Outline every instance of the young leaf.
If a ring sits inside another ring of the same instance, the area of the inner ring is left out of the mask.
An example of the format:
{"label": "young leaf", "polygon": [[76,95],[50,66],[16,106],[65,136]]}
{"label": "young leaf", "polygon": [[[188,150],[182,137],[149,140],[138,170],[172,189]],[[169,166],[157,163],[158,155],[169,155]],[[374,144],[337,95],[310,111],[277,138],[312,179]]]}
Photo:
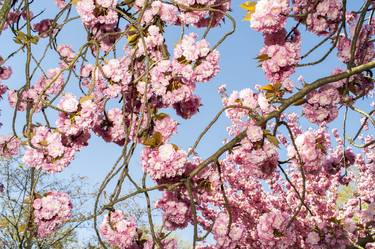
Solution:
{"label": "young leaf", "polygon": [[155,115],[155,120],[161,120],[167,117],[169,117],[169,115],[164,113],[159,113]]}
{"label": "young leaf", "polygon": [[26,40],[26,34],[24,32],[20,31],[16,34],[18,35],[14,38],[15,43],[20,44],[24,44]]}
{"label": "young leaf", "polygon": [[163,138],[161,133],[160,132],[156,132],[151,136],[147,136],[147,135],[142,138],[142,144],[146,146],[148,146],[152,148],[156,148],[163,144]]}
{"label": "young leaf", "polygon": [[136,27],[132,25],[132,26],[129,27],[128,31],[128,35],[127,39],[130,46],[135,46],[137,44],[139,37],[138,31]]}
{"label": "young leaf", "polygon": [[275,90],[273,84],[268,84],[259,88],[261,90],[267,91],[271,91],[271,92]]}
{"label": "young leaf", "polygon": [[266,136],[267,140],[273,144],[277,147],[279,147],[279,145],[280,143],[276,137],[270,134],[267,134]]}
{"label": "young leaf", "polygon": [[270,57],[266,54],[260,54],[262,55],[258,55],[255,59],[257,59],[259,63],[261,63],[267,60],[271,59],[271,57]]}
{"label": "young leaf", "polygon": [[84,103],[86,101],[94,99],[93,98],[93,96],[91,95],[87,95],[89,96],[85,96],[81,97],[79,103],[80,101],[80,104]]}
{"label": "young leaf", "polygon": [[256,2],[247,1],[244,3],[240,4],[240,7],[246,10],[247,12],[244,18],[243,17],[243,21],[251,21],[252,16],[256,9]]}

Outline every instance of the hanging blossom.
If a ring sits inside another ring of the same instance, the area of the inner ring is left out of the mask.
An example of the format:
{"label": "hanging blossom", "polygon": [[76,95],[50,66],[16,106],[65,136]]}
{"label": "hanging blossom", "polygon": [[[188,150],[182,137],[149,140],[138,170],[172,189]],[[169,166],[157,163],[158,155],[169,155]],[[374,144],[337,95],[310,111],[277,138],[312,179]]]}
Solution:
{"label": "hanging blossom", "polygon": [[[7,87],[3,85],[2,86],[0,82],[0,102],[2,99],[2,95],[7,91]],[[3,124],[0,122],[0,128],[1,128]],[[1,113],[1,108],[0,110],[0,115]]]}
{"label": "hanging blossom", "polygon": [[[346,148],[344,147],[344,143],[337,129],[333,129],[332,132],[335,137],[337,145],[336,149],[331,149],[330,153],[327,156],[326,162],[324,166],[324,171],[329,174],[333,175],[340,174],[341,170],[345,168],[345,170],[354,165],[356,157],[356,154],[354,153],[352,148]],[[338,179],[341,180],[340,184],[346,185],[347,183],[345,176]]]}
{"label": "hanging blossom", "polygon": [[[292,158],[294,163],[299,167],[298,165],[302,164],[306,172],[311,173],[315,173],[323,169],[325,163],[327,159],[327,154],[329,146],[330,146],[329,135],[325,130],[322,128],[318,130],[310,130],[298,135],[295,139],[296,149],[291,143],[288,147],[288,154],[289,158]],[[301,158],[302,162],[299,161]]]}
{"label": "hanging blossom", "polygon": [[180,149],[172,144],[164,144],[159,147],[154,149],[146,147],[143,149],[141,157],[141,163],[144,170],[153,180],[157,181],[161,181],[176,178],[174,177],[182,176],[186,171],[187,156],[186,152]]}
{"label": "hanging blossom", "polygon": [[[5,80],[9,79],[12,73],[12,71],[10,67],[7,67],[3,66],[4,62],[4,60],[0,55],[0,79],[1,80]],[[8,88],[8,87],[2,84],[1,81],[0,82],[0,102],[3,98],[3,95],[7,92]],[[2,125],[2,124],[0,121],[0,129]]]}
{"label": "hanging blossom", "polygon": [[74,148],[64,146],[61,134],[46,127],[40,126],[41,127],[36,127],[30,135],[32,136],[30,141],[33,147],[27,146],[25,153],[23,157],[23,161],[29,166],[37,169],[41,169],[50,173],[61,172],[64,168],[68,166],[73,159],[76,151]]}
{"label": "hanging blossom", "polygon": [[178,115],[185,119],[189,119],[195,115],[198,112],[201,105],[201,99],[200,97],[196,95],[191,95],[187,100],[173,104],[173,108],[175,109],[177,115]]}
{"label": "hanging blossom", "polygon": [[[269,177],[275,170],[278,164],[279,153],[276,146],[269,141],[265,141],[263,145],[260,145],[261,142],[257,143],[252,143],[246,139],[241,142],[241,146],[233,150],[233,153],[226,158],[230,161],[242,167],[250,172],[253,177],[260,178],[264,179]],[[254,138],[250,132],[247,133]],[[262,135],[258,135],[256,136],[263,137]]]}
{"label": "hanging blossom", "polygon": [[1,83],[0,81],[0,100],[4,99],[3,98],[3,96],[7,91],[8,90],[7,86],[6,86],[2,84]]}
{"label": "hanging blossom", "polygon": [[42,38],[46,38],[48,37],[56,31],[56,30],[52,28],[53,26],[54,20],[50,19],[44,19],[39,22],[33,25],[33,29],[37,32],[39,37]]}
{"label": "hanging blossom", "polygon": [[[374,44],[371,40],[371,38],[374,34],[375,30],[375,25],[363,24],[360,31],[358,36],[357,41],[356,47],[354,55],[353,62],[355,65],[359,65],[367,63],[373,60],[375,56],[375,49]],[[337,54],[339,59],[345,63],[349,63],[351,58],[351,53],[352,39],[342,34],[339,35],[337,47],[338,52]],[[350,32],[351,37],[353,37],[355,32],[358,20],[358,16],[354,13],[353,21],[349,22]]]}
{"label": "hanging blossom", "polygon": [[[370,77],[367,77],[366,73],[361,73],[363,74],[357,74],[353,75],[348,78],[340,80],[336,82],[329,84],[331,85],[340,91],[340,90],[344,90],[348,89],[350,94],[348,95],[350,96],[342,96],[343,100],[349,100],[353,97],[369,95],[374,88],[374,84]],[[332,74],[332,75],[336,75],[341,73],[345,71],[341,69],[335,69]]]}
{"label": "hanging blossom", "polygon": [[138,39],[136,54],[139,57],[143,56],[146,52],[144,51],[149,51],[149,57],[151,58],[155,61],[161,60],[163,57],[162,49],[166,50],[165,43],[164,45],[165,40],[163,34],[158,26],[154,25],[152,25],[148,27],[147,32],[147,36],[144,37],[144,39]]}
{"label": "hanging blossom", "polygon": [[[375,176],[374,166],[375,158],[375,146],[373,145],[365,149],[363,154],[356,157],[355,164],[359,170],[359,174],[355,177],[354,181],[358,188],[358,193],[361,193],[363,199],[366,203],[370,204],[375,202],[375,194],[373,190],[373,179]],[[374,136],[367,135],[362,140],[363,143],[368,143],[374,140]]]}
{"label": "hanging blossom", "polygon": [[163,214],[163,223],[168,231],[173,231],[177,229],[181,229],[187,227],[188,223],[191,219],[190,203],[188,199],[179,197],[178,195],[172,192],[164,192],[163,197],[155,203],[155,207],[161,210]]}
{"label": "hanging blossom", "polygon": [[267,45],[261,49],[259,53],[259,57],[264,57],[260,63],[266,75],[266,78],[273,83],[279,82],[284,83],[295,71],[296,67],[300,60],[301,40],[299,31],[294,31],[289,40],[285,41],[284,37],[284,43],[278,44],[271,44]]}
{"label": "hanging blossom", "polygon": [[11,158],[19,154],[20,146],[21,146],[21,142],[17,137],[13,136],[0,136],[0,156],[6,158]]}
{"label": "hanging blossom", "polygon": [[76,9],[82,20],[84,24],[88,27],[93,27],[97,24],[104,25],[113,25],[117,22],[118,18],[117,12],[114,9],[116,8],[117,2],[116,0],[112,0],[108,1],[104,0],[80,0],[77,4]]}
{"label": "hanging blossom", "polygon": [[[161,99],[164,105],[169,106],[182,101],[189,98],[193,93],[195,89],[195,83],[191,81],[192,72],[192,68],[188,71],[189,68],[185,71],[180,70],[181,66],[177,63],[173,64],[169,61],[162,61],[156,66],[151,70],[151,82],[150,88],[151,93]],[[187,78],[185,78],[178,74],[182,73],[188,73]]]}
{"label": "hanging blossom", "polygon": [[[179,21],[183,24],[187,25],[191,24],[197,27],[205,27],[209,25],[212,27],[215,27],[219,25],[221,20],[225,17],[225,13],[229,10],[231,5],[231,1],[219,0],[190,0],[188,1],[180,0],[175,1],[182,6],[180,7],[181,13],[179,16]],[[202,8],[212,6],[211,8],[215,9],[215,11],[207,10],[202,10],[192,11],[185,8],[184,6],[196,8]]]}
{"label": "hanging blossom", "polygon": [[63,62],[62,65],[63,63],[62,67],[67,67],[67,63],[68,63],[72,62],[76,55],[75,54],[73,50],[70,46],[65,44],[62,44],[57,47],[57,52],[59,53],[60,57]]}
{"label": "hanging blossom", "polygon": [[37,198],[33,201],[34,217],[34,221],[37,227],[38,231],[38,237],[44,238],[48,236],[53,233],[56,229],[65,223],[71,216],[72,207],[72,203],[70,198],[68,194],[61,192],[52,191],[46,193],[43,197]]}
{"label": "hanging blossom", "polygon": [[[258,99],[258,94],[257,94],[250,89],[246,88],[239,91],[233,91],[228,97],[224,89],[224,91],[222,101],[225,107],[226,106],[243,106],[247,107],[252,110],[259,110]],[[248,109],[240,108],[231,108],[226,111],[226,113],[227,117],[233,122],[241,122],[244,118],[249,117],[249,111]]]}
{"label": "hanging blossom", "polygon": [[308,30],[319,35],[326,35],[336,31],[340,22],[342,21],[342,8],[343,8],[341,0],[324,0],[320,1],[314,0],[315,1],[297,0],[293,0],[293,14],[297,15],[296,19],[303,22],[307,26]]}
{"label": "hanging blossom", "polygon": [[[227,117],[231,120],[231,126],[227,129],[230,136],[236,136],[246,128],[254,126],[256,123],[256,117],[265,115],[273,111],[274,108],[269,102],[263,93],[256,93],[247,88],[240,91],[234,91],[227,97],[226,92],[222,99],[224,106],[238,106],[239,108],[229,108],[226,112]],[[240,108],[241,107],[246,107],[244,108]]]}
{"label": "hanging blossom", "polygon": [[311,122],[318,124],[323,124],[328,123],[336,119],[338,115],[338,104],[340,103],[341,99],[339,92],[336,88],[327,85],[320,88],[309,93],[307,96],[306,104],[304,104],[303,109],[304,116]]}
{"label": "hanging blossom", "polygon": [[[113,142],[117,144],[122,145],[125,141],[126,133],[126,129],[127,125],[124,123],[130,121],[125,117],[124,119],[124,116],[122,112],[119,108],[113,108],[108,111],[106,117],[104,114],[101,118],[101,119],[94,128],[95,133],[100,136],[107,142]],[[130,136],[131,138],[134,136]]]}
{"label": "hanging blossom", "polygon": [[[3,30],[6,30],[8,27],[13,25],[19,21],[17,20],[21,20],[19,19],[21,18],[26,21],[27,13],[26,11],[20,11],[18,10],[14,11],[10,10],[8,14],[5,22],[3,26]],[[32,14],[29,10],[28,15],[30,15],[30,19],[32,18]]]}
{"label": "hanging blossom", "polygon": [[[205,39],[196,41],[198,36],[196,33],[190,33],[189,35],[185,35],[181,41],[175,46],[174,51],[174,57],[183,67],[183,64],[187,63],[189,64],[194,62],[207,63],[205,60],[210,61],[207,57],[210,53],[209,43]],[[215,50],[214,55],[216,52],[216,56],[218,56],[218,52]],[[186,67],[190,68],[191,66]]]}
{"label": "hanging blossom", "polygon": [[[55,68],[53,69],[49,69],[46,75],[41,76],[34,85],[31,86],[30,89],[17,91],[13,90],[8,90],[8,100],[11,107],[16,108],[16,105],[18,111],[25,111],[28,103],[30,103],[32,108],[35,108],[36,112],[40,111],[43,105],[43,100],[45,100],[48,95],[53,95],[59,93],[63,86],[65,81],[60,68]],[[20,99],[18,100],[18,94],[20,94]],[[18,101],[18,105],[17,105],[17,101]]]}
{"label": "hanging blossom", "polygon": [[55,2],[57,6],[59,9],[62,9],[66,6],[67,2],[66,4],[65,0],[55,0]]}
{"label": "hanging blossom", "polygon": [[131,74],[129,73],[131,61],[130,56],[128,59],[125,55],[124,57],[113,59],[106,61],[104,65],[102,65],[101,69],[96,68],[91,64],[86,64],[81,67],[81,73],[82,85],[88,88],[88,90],[93,92],[92,95],[99,103],[104,98],[110,98],[108,99],[116,98],[125,92],[129,91],[129,86],[131,82]]}
{"label": "hanging blossom", "polygon": [[[177,6],[159,1],[153,1],[146,9],[143,16],[142,21],[147,24],[154,22],[157,17],[168,24],[177,25],[192,25],[196,27],[205,27],[209,25],[212,27],[218,26],[225,16],[225,13],[230,9],[231,1],[217,0],[191,0],[187,1],[179,0],[175,2]],[[142,9],[145,3],[145,0],[136,0],[135,5],[138,9]],[[216,10],[207,10],[207,7],[209,7]],[[199,10],[192,10],[188,8],[195,8]]]}
{"label": "hanging blossom", "polygon": [[225,248],[232,249],[237,248],[238,244],[237,243],[241,240],[243,235],[245,232],[245,227],[241,224],[231,223],[230,227],[228,232],[229,219],[228,215],[225,213],[220,213],[216,218],[215,223],[212,230],[214,237],[217,243],[216,247],[221,248]]}
{"label": "hanging blossom", "polygon": [[272,210],[271,212],[265,213],[260,217],[257,226],[257,234],[259,238],[260,243],[262,244],[261,248],[287,248],[295,243],[296,237],[293,233],[291,228],[287,228],[287,225],[291,217],[290,215],[284,212],[277,210]]}
{"label": "hanging blossom", "polygon": [[[177,24],[178,22],[178,8],[175,6],[170,4],[164,3],[161,1],[152,1],[152,2],[149,9],[148,7],[144,12],[144,14],[142,18],[142,22],[146,24],[152,23],[157,15],[161,20],[168,24]],[[135,5],[139,10],[143,8],[145,1],[146,0],[136,0]]]}
{"label": "hanging blossom", "polygon": [[10,78],[12,74],[12,70],[11,67],[7,66],[4,65],[4,60],[0,55],[0,80],[6,80]]}
{"label": "hanging blossom", "polygon": [[83,131],[87,131],[93,128],[96,123],[98,119],[98,107],[94,101],[89,98],[85,99],[84,97],[79,101],[71,94],[67,93],[62,97],[58,107],[64,112],[60,112],[59,117],[56,121],[56,126],[59,131],[66,135],[76,135]]}
{"label": "hanging blossom", "polygon": [[178,123],[172,119],[172,118],[165,114],[160,114],[156,116],[156,120],[154,122],[154,132],[159,132],[163,138],[163,141],[164,143],[168,141],[171,137],[171,136],[177,132],[177,129]]}
{"label": "hanging blossom", "polygon": [[251,21],[251,27],[256,30],[260,32],[267,33],[273,33],[278,31],[284,28],[287,18],[288,13],[289,15],[289,1],[285,0],[260,0],[256,5],[256,9],[252,16]]}
{"label": "hanging blossom", "polygon": [[205,40],[196,41],[198,34],[192,33],[188,35],[185,35],[181,41],[176,46],[174,50],[174,60],[172,61],[164,60],[157,64],[151,71],[151,93],[161,98],[164,105],[169,106],[181,102],[185,102],[191,98],[196,86],[196,82],[206,82],[213,78],[219,71],[219,53],[215,50],[210,52],[209,43]]}
{"label": "hanging blossom", "polygon": [[[107,52],[111,49],[113,45],[119,37],[120,29],[115,25],[118,23],[119,19],[117,12],[115,11],[117,3],[117,0],[80,0],[75,7],[77,11],[80,16],[83,23],[89,30],[92,39],[96,40],[99,45],[100,49]],[[92,46],[94,51],[98,49],[97,46]]]}
{"label": "hanging blossom", "polygon": [[130,60],[126,57],[119,59],[110,59],[103,67],[104,76],[109,80],[109,85],[108,83],[107,89],[104,90],[104,94],[105,94],[112,98],[119,96],[121,92],[127,91],[129,85],[131,81],[131,75],[128,70],[129,70]]}
{"label": "hanging blossom", "polygon": [[103,221],[100,227],[100,232],[104,239],[108,241],[111,246],[120,248],[121,249],[129,249],[134,248],[137,237],[137,233],[136,222],[134,218],[126,218],[122,211],[116,210],[111,212],[105,216]]}

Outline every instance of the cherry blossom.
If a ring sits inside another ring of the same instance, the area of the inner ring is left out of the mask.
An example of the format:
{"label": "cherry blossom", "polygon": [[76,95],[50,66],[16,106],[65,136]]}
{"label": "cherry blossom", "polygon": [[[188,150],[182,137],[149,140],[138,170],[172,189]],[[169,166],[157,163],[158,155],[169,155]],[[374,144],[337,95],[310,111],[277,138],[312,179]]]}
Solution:
{"label": "cherry blossom", "polygon": [[114,210],[116,211],[111,212],[107,215],[105,217],[100,227],[100,231],[102,235],[108,242],[111,246],[115,246],[122,249],[133,248],[137,234],[135,219],[134,218],[126,219],[122,211],[118,210]]}
{"label": "cherry blossom", "polygon": [[61,192],[52,191],[44,194],[44,196],[35,199],[33,203],[34,215],[35,216],[34,221],[37,227],[38,231],[38,236],[42,238],[48,236],[56,230],[60,226],[66,222],[72,214],[72,203],[68,194]]}

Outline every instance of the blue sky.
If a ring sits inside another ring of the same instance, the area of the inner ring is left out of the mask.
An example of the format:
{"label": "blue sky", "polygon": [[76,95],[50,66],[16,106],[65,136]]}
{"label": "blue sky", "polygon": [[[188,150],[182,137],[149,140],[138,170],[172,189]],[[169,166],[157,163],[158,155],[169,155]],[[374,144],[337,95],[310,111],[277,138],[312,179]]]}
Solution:
{"label": "blue sky", "polygon": [[[197,93],[202,98],[203,104],[199,113],[190,120],[186,121],[173,115],[180,123],[178,131],[172,142],[185,149],[192,145],[199,134],[222,107],[221,101],[216,89],[223,84],[227,85],[228,92],[245,88],[253,88],[255,84],[263,85],[267,83],[261,68],[257,67],[258,62],[254,59],[262,46],[262,35],[250,29],[249,23],[241,21],[245,13],[239,6],[240,1],[233,1],[232,14],[237,21],[237,29],[234,35],[230,36],[219,48],[221,55],[221,73],[209,83],[198,84]],[[87,176],[90,188],[101,181],[119,155],[121,149],[116,145],[109,144],[93,135],[89,146],[76,155],[76,159],[63,173],[56,175],[67,177],[72,174]],[[216,124],[201,143],[197,150],[203,158],[209,155],[221,146],[223,140],[226,136],[226,129],[228,122],[224,116]],[[335,58],[336,50],[325,62],[316,66],[299,70],[292,78],[295,82],[299,75],[303,75],[306,81],[310,82],[320,77],[330,75],[334,68],[341,66]],[[85,33],[81,32],[82,26],[78,20],[69,25],[59,38],[58,43],[71,45],[76,51],[80,44],[86,40]],[[24,82],[24,54],[19,54],[10,60],[9,64],[13,69],[14,74],[6,83],[11,88],[19,88]],[[12,111],[3,99],[1,103],[2,112],[0,119],[4,125],[0,130],[0,134],[9,134],[11,130],[11,121]],[[11,32],[4,32],[0,38],[0,54],[4,57],[15,49],[14,44],[9,42],[12,38]],[[220,38],[222,34],[231,28],[230,24],[227,20],[221,27],[212,31],[208,39],[212,45]],[[302,32],[303,46],[302,53],[305,52],[320,40],[315,36]],[[34,7],[39,10],[47,9],[42,18],[57,10],[50,0],[47,5],[41,3],[46,1],[35,1]],[[175,43],[179,36],[179,29],[173,28],[167,30],[166,38],[171,45]],[[139,180],[141,176],[139,168],[139,150],[137,150],[133,159],[131,167]],[[45,68],[56,67],[58,62],[56,56],[51,56],[44,64]],[[312,61],[320,57],[326,50],[320,49],[304,62]],[[18,118],[18,131],[22,130],[23,118]],[[349,0],[348,5],[357,7],[359,1]],[[78,88],[76,86],[66,88],[72,92],[78,94]],[[39,57],[42,51],[34,47],[35,54]],[[338,120],[332,124],[332,127],[340,125],[342,121]],[[293,26],[295,22],[289,22],[288,27]],[[25,114],[18,113],[20,117]],[[39,12],[34,9],[34,13]],[[189,31],[197,31],[193,29]]]}

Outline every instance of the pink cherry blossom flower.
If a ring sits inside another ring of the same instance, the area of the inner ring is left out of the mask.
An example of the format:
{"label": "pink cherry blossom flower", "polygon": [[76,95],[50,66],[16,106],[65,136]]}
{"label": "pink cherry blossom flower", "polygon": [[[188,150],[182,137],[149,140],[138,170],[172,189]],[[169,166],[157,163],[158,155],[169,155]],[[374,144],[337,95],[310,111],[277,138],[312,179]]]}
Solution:
{"label": "pink cherry blossom flower", "polygon": [[51,192],[47,192],[44,196],[40,198],[36,198],[33,203],[34,213],[34,222],[36,223],[38,231],[38,236],[43,238],[48,236],[65,223],[67,219],[71,217],[72,203],[68,194],[60,192],[53,191]]}
{"label": "pink cherry blossom flower", "polygon": [[122,211],[118,210],[114,210],[116,211],[112,211],[107,215],[106,215],[100,227],[100,232],[102,236],[106,239],[111,246],[117,247],[121,249],[128,249],[132,248],[133,244],[134,244],[137,237],[136,223],[134,218],[126,218]]}
{"label": "pink cherry blossom flower", "polygon": [[256,9],[254,14],[252,15],[251,26],[254,29],[261,32],[270,33],[276,32],[283,28],[286,22],[287,16],[289,12],[289,1],[285,0],[260,0],[256,5]]}

